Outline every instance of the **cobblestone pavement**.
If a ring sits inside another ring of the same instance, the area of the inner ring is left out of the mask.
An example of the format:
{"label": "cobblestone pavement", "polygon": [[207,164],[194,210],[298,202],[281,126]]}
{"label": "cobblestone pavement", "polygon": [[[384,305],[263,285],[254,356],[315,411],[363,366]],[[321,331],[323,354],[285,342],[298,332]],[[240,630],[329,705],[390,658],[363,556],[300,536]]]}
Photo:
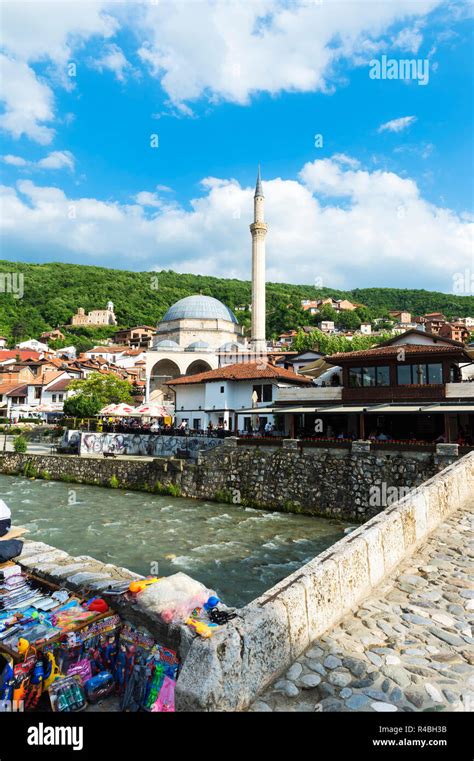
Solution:
{"label": "cobblestone pavement", "polygon": [[365,711],[387,712],[404,711],[474,711],[474,651],[471,625],[474,614],[472,512],[466,508],[458,511],[436,530],[418,552],[402,564],[394,576],[378,587],[377,594],[370,598],[353,614],[345,618],[336,628],[315,642],[289,669],[284,676],[271,685],[251,707],[250,711],[337,711],[342,712]]}

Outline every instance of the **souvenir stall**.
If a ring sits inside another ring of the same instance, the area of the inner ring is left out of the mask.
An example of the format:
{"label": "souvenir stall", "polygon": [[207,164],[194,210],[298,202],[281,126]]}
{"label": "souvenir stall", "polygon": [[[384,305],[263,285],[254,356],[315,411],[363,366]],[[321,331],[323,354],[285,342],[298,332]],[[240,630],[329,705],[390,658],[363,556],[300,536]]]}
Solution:
{"label": "souvenir stall", "polygon": [[[126,623],[102,598],[92,597],[87,600],[25,572],[16,563],[5,563],[0,568],[0,710],[81,711],[100,700],[114,698],[112,710],[135,711],[174,711],[174,687],[178,673],[179,663],[175,652],[158,644],[145,630]],[[111,594],[121,594],[128,590],[128,586],[109,589]]]}
{"label": "souvenir stall", "polygon": [[[190,627],[195,636],[210,637],[237,615],[224,607],[216,595],[202,584],[183,573],[131,581],[113,582],[98,596],[83,596],[38,577],[21,567],[22,543],[16,538],[5,542],[0,539],[0,550],[9,547],[9,560],[0,552],[0,711],[12,710],[70,712],[86,710],[99,701],[109,701],[108,711],[174,712],[174,696],[180,665],[176,652],[156,641],[145,628],[135,626],[128,622],[124,613],[129,605],[146,611],[148,604],[164,623]],[[9,518],[3,520],[4,530],[9,530]],[[114,610],[114,600],[121,613]]]}

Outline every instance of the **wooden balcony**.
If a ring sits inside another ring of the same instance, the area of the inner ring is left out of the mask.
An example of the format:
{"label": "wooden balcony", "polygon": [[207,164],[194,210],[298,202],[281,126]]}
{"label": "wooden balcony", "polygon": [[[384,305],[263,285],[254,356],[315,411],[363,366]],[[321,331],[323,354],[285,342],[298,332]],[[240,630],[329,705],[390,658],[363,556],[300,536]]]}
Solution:
{"label": "wooden balcony", "polygon": [[[402,402],[419,401],[425,403],[443,401],[446,397],[445,384],[428,385],[421,385],[393,386],[383,387],[379,386],[375,387],[342,388],[342,401],[354,403],[357,402],[363,403]],[[449,384],[452,385],[462,385],[460,384]]]}

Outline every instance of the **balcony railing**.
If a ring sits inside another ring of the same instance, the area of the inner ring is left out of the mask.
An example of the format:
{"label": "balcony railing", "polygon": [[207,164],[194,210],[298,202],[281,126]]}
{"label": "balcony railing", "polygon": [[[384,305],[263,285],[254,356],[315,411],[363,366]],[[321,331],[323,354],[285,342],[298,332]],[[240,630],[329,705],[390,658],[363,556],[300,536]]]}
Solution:
{"label": "balcony railing", "polygon": [[374,387],[360,387],[354,388],[344,387],[342,390],[342,402],[373,402],[430,401],[441,401],[445,399],[445,385],[441,384],[427,384],[425,385],[389,386],[385,387],[378,386]]}

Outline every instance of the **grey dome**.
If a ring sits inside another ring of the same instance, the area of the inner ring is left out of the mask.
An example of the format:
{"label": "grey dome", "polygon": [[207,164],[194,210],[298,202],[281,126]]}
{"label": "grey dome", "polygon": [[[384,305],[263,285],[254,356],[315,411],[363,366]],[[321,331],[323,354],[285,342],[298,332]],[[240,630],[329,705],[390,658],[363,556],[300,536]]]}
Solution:
{"label": "grey dome", "polygon": [[231,352],[243,350],[243,346],[240,344],[236,342],[228,342],[219,347],[219,351]]}
{"label": "grey dome", "polygon": [[228,307],[218,300],[212,297],[203,295],[194,295],[183,298],[170,307],[162,319],[163,322],[167,321],[183,319],[219,319],[229,321],[238,324],[236,317]]}
{"label": "grey dome", "polygon": [[158,341],[155,345],[155,349],[178,349],[180,348],[178,343],[172,340],[165,339],[165,340]]}
{"label": "grey dome", "polygon": [[206,342],[201,340],[199,340],[190,344],[186,347],[185,351],[198,351],[204,349],[208,349],[210,344]]}

